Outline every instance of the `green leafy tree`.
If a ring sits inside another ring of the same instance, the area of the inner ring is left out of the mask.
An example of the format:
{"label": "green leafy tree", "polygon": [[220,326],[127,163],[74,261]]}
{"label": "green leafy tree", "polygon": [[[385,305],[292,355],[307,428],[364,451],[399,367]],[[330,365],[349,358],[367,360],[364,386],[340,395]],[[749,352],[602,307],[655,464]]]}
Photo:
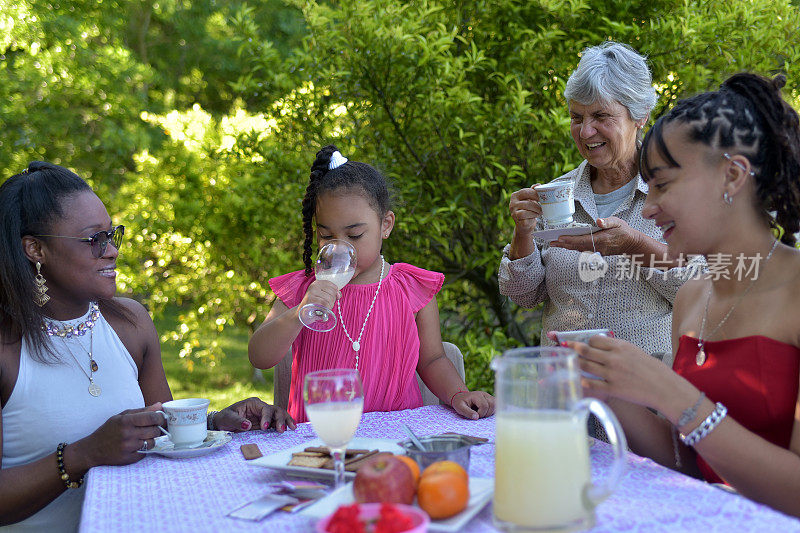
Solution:
{"label": "green leafy tree", "polygon": [[119,2],[66,4],[57,9],[48,2],[3,0],[0,4],[0,145],[0,165],[6,177],[23,169],[30,160],[40,159],[70,166],[89,179],[101,194],[108,193],[121,183],[127,172],[133,169],[131,157],[136,151],[149,146],[156,132],[143,126],[137,115],[146,103],[145,87],[154,73],[136,60],[122,42],[110,15],[122,6]]}

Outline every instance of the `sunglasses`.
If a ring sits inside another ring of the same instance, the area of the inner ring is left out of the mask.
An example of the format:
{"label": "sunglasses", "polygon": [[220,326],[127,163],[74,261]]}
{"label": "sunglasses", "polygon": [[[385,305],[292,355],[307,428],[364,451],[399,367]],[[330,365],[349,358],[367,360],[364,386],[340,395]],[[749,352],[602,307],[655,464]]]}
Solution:
{"label": "sunglasses", "polygon": [[124,235],[125,225],[120,225],[112,227],[110,231],[102,230],[88,237],[77,237],[58,235],[32,235],[35,237],[43,237],[66,238],[78,240],[84,242],[89,243],[92,253],[95,258],[100,258],[105,254],[109,242],[112,242],[115,248],[119,249]]}

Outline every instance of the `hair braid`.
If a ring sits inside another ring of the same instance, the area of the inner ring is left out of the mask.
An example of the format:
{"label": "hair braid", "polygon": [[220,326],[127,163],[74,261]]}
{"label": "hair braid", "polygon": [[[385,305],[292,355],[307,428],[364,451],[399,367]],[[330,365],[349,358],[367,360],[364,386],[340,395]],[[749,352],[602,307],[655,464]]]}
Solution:
{"label": "hair braid", "polygon": [[312,247],[314,235],[313,224],[313,218],[315,214],[317,199],[319,191],[319,183],[328,171],[328,166],[330,162],[331,156],[337,149],[334,145],[327,145],[318,151],[315,159],[311,167],[310,177],[302,203],[303,229],[305,238],[303,248],[303,260],[305,268],[305,273],[308,277],[313,270],[312,263]]}
{"label": "hair braid", "polygon": [[[666,115],[660,118],[647,135],[640,158],[643,178],[649,179],[652,170],[646,165],[650,137],[654,140],[659,150],[671,164],[677,165],[663,141],[663,128],[665,124],[677,121],[688,125],[690,140],[718,149],[735,151],[747,157],[755,174],[756,195],[761,209],[771,225],[777,224],[783,229],[782,242],[792,245],[796,242],[794,235],[800,229],[800,128],[797,114],[782,98],[780,90],[786,79],[780,75],[774,80],[753,74],[741,73],[733,76],[724,82],[719,91],[704,93],[681,101]],[[771,217],[770,211],[775,211],[775,220]]]}
{"label": "hair braid", "polygon": [[797,114],[782,97],[780,90],[785,84],[786,76],[780,75],[773,80],[749,74],[736,74],[724,83],[723,87],[735,92],[746,98],[762,117],[766,139],[763,145],[765,164],[756,181],[759,198],[768,210],[775,211],[775,222],[783,229],[782,242],[793,246],[796,241],[794,234],[800,231],[800,122]]}

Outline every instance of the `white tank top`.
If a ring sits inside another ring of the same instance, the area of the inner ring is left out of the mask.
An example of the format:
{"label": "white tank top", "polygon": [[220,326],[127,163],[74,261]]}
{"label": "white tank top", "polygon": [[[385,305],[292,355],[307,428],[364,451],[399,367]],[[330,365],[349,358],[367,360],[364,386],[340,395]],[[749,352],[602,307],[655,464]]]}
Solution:
{"label": "white tank top", "polygon": [[[101,394],[95,398],[88,392],[89,380],[83,369],[89,374],[89,360],[88,353],[90,334],[69,339],[54,336],[49,338],[59,362],[46,364],[33,359],[27,341],[22,341],[18,377],[8,401],[2,410],[2,469],[31,463],[54,452],[60,442],[72,443],[92,433],[110,417],[125,410],[144,407],[144,401],[138,381],[138,368],[116,333],[102,315],[93,326],[92,352],[99,369],[93,374],[93,381],[101,388]],[[76,489],[68,489],[46,507],[24,521],[0,528],[0,532],[33,531],[62,532],[77,531],[85,487]],[[56,325],[76,325],[89,319],[90,310],[84,316],[74,320],[57,322]],[[71,348],[74,358],[67,349],[67,345]]]}

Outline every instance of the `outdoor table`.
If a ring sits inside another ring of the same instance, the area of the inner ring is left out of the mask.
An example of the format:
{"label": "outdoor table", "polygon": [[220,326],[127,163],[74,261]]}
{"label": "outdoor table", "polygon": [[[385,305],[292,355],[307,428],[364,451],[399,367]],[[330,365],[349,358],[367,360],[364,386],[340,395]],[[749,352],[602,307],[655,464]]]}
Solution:
{"label": "outdoor table", "polygon": [[[86,477],[86,492],[80,532],[155,531],[163,532],[244,531],[313,531],[314,520],[305,516],[278,511],[258,523],[226,517],[230,511],[268,492],[267,484],[291,478],[280,472],[248,464],[239,450],[242,444],[257,443],[264,456],[316,438],[311,425],[306,423],[284,433],[253,431],[233,435],[233,440],[222,449],[201,457],[176,459],[151,454],[138,463],[126,466],[94,467]],[[648,459],[629,453],[627,457],[628,470],[618,490],[597,508],[597,532],[720,531],[800,531],[800,521],[748,500],[665,468]],[[420,437],[449,431],[494,439],[495,417],[474,421],[461,418],[452,409],[442,406],[427,406],[416,409],[394,412],[365,413],[357,432],[357,437],[377,437],[405,440],[402,423],[407,423]],[[492,477],[494,472],[494,444],[473,447],[469,476]],[[613,449],[597,440],[591,448],[593,476],[607,476]],[[492,505],[490,501],[463,530],[467,532],[496,531],[492,524]]]}

